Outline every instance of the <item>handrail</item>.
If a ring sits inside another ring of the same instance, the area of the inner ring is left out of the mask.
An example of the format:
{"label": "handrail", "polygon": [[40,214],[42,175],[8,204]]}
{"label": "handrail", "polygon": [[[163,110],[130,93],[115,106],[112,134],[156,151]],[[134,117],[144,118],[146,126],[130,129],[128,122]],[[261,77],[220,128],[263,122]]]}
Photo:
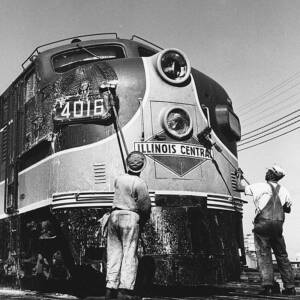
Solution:
{"label": "handrail", "polygon": [[151,42],[150,42],[147,40],[136,35],[132,35],[131,40],[134,40],[134,38],[141,40],[151,45],[156,47],[157,48],[161,50],[163,50],[165,49],[161,47]]}
{"label": "handrail", "polygon": [[115,35],[115,38],[118,39],[118,37],[117,33],[113,32],[111,33],[100,33],[84,35],[80,35],[63,39],[48,43],[41,45],[35,48],[34,50],[29,56],[22,64],[21,67],[22,65],[23,70],[25,69],[24,66],[28,61],[29,60],[33,57],[35,53],[38,54],[39,54],[39,49],[41,49],[43,47],[55,44],[66,41],[71,40],[78,38],[95,36],[110,35]]}

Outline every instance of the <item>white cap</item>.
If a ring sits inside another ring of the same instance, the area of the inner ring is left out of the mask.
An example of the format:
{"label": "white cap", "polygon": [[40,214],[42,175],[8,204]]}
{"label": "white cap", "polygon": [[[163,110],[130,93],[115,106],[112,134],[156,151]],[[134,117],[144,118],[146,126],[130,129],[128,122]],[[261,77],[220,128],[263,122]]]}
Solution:
{"label": "white cap", "polygon": [[272,171],[275,175],[282,178],[283,177],[287,174],[286,173],[282,168],[277,165],[273,165],[272,167],[268,168],[268,170]]}

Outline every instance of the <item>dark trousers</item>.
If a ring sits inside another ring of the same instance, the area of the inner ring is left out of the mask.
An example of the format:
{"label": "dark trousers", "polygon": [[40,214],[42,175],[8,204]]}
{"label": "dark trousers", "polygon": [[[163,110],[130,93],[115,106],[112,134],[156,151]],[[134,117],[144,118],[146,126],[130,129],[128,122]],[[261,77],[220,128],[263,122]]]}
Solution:
{"label": "dark trousers", "polygon": [[255,221],[254,228],[254,239],[258,264],[263,286],[269,285],[273,285],[274,280],[274,276],[272,260],[272,248],[276,259],[283,283],[285,288],[290,288],[294,287],[294,277],[290,262],[289,261],[285,243],[284,238],[282,234],[282,228],[283,222],[279,221],[276,221],[261,219]]}

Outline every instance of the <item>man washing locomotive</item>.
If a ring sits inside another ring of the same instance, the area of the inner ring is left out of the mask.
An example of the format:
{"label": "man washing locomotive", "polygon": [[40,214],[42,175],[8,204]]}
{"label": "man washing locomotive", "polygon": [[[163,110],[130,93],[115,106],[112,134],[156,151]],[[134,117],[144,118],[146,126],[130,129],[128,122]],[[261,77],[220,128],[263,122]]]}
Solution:
{"label": "man washing locomotive", "polygon": [[148,189],[146,184],[139,176],[145,165],[145,157],[141,152],[133,151],[128,156],[126,161],[128,172],[115,179],[115,191],[111,215],[108,221],[107,258],[107,282],[106,299],[110,299],[115,298],[118,291],[118,299],[132,299],[137,272],[138,263],[137,250],[139,235],[144,222],[149,218],[151,208],[151,204]]}
{"label": "man washing locomotive", "polygon": [[287,295],[296,295],[293,273],[286,249],[284,238],[282,234],[285,216],[283,214],[291,212],[291,202],[289,193],[285,188],[277,183],[285,176],[285,171],[278,166],[275,165],[267,170],[265,177],[266,183],[249,184],[245,186],[240,182],[244,179],[241,169],[237,170],[237,190],[245,193],[245,195],[253,196],[254,204],[256,208],[256,216],[254,220],[254,239],[259,269],[262,281],[263,290],[260,294],[267,295],[274,293],[280,292],[278,285],[274,280],[271,248],[276,258],[280,274],[285,288],[281,293]]}

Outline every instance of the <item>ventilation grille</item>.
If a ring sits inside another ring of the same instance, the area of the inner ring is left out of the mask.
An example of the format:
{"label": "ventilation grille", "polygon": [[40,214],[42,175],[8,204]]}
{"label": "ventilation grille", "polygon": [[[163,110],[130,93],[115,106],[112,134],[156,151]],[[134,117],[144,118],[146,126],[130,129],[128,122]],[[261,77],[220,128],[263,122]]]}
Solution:
{"label": "ventilation grille", "polygon": [[4,99],[3,108],[3,121],[2,126],[7,123],[8,119],[8,99],[6,99],[8,98]]}
{"label": "ventilation grille", "polygon": [[94,174],[95,184],[107,183],[106,182],[106,168],[105,163],[95,163],[93,166],[94,170]]}
{"label": "ventilation grille", "polygon": [[8,136],[7,127],[3,130],[2,141],[2,162],[6,161],[7,152],[8,142]]}
{"label": "ventilation grille", "polygon": [[232,189],[236,191],[237,189],[237,181],[236,174],[235,172],[231,172],[231,181]]}

